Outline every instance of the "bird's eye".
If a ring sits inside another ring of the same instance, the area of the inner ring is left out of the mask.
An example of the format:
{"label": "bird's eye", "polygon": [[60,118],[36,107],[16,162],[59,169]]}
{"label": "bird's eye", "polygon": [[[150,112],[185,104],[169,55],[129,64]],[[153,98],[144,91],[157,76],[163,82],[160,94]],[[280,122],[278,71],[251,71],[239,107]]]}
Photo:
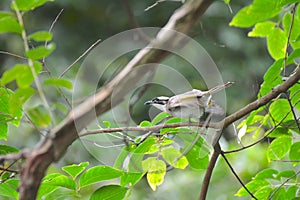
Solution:
{"label": "bird's eye", "polygon": [[200,99],[204,96],[197,96],[197,99]]}

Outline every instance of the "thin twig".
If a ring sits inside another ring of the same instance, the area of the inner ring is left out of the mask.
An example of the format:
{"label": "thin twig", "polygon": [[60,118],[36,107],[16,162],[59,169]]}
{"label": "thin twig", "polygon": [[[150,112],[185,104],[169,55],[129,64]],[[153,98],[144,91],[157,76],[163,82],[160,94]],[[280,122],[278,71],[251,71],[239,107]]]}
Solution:
{"label": "thin twig", "polygon": [[242,186],[250,195],[252,198],[257,200],[257,199],[252,193],[246,186],[235,171],[230,163],[223,152],[221,150],[221,155],[230,169],[231,171]]}
{"label": "thin twig", "polygon": [[[37,74],[35,70],[33,60],[29,58],[28,59],[28,64],[34,78],[34,81],[36,85],[37,89],[38,92],[43,103],[45,107],[48,111],[51,117],[51,124],[55,125],[54,121],[55,119],[53,115],[47,100]],[[21,33],[23,41],[25,52],[29,51],[30,49],[29,50],[28,40],[23,20],[22,15],[19,10],[15,1],[16,0],[13,0],[12,4],[14,5],[14,6],[18,21],[21,27],[23,27],[22,33]]]}
{"label": "thin twig", "polygon": [[[122,1],[121,1],[129,18],[129,20],[133,28],[138,28],[140,27],[135,17],[134,16],[134,15],[131,8],[130,7],[128,0],[124,0]],[[150,41],[150,40],[147,36],[141,29],[137,29],[137,31],[140,36],[145,42],[149,43]]]}
{"label": "thin twig", "polygon": [[1,54],[12,56],[17,58],[21,58],[22,59],[27,60],[27,58],[16,54],[5,51],[0,51],[0,55]]}
{"label": "thin twig", "polygon": [[211,123],[208,125],[203,123],[195,122],[180,122],[182,123],[163,124],[153,126],[149,127],[127,127],[111,128],[107,128],[95,130],[92,130],[86,131],[80,134],[79,137],[83,137],[89,135],[105,133],[120,132],[124,132],[133,131],[142,132],[157,131],[163,128],[172,128],[188,126],[201,127],[206,126],[204,127],[216,128],[220,128],[222,124],[223,123]]}
{"label": "thin twig", "polygon": [[297,116],[295,112],[294,107],[292,104],[289,93],[287,92],[285,92],[285,94],[287,98],[287,100],[289,104],[291,111],[295,120],[295,122],[297,126],[299,133],[300,131],[300,125],[298,119],[297,121]]}
{"label": "thin twig", "polygon": [[88,53],[102,40],[100,39],[99,39],[95,42],[82,54],[70,65],[65,69],[59,77],[60,78],[62,78],[75,64]]}
{"label": "thin twig", "polygon": [[271,200],[272,198],[281,187],[282,187],[289,181],[293,178],[299,175],[300,173],[300,171],[299,171],[292,176],[288,178],[283,182],[282,183],[279,187],[275,188],[277,189],[273,191],[269,197],[268,200]]}
{"label": "thin twig", "polygon": [[297,3],[295,3],[292,10],[292,16],[291,23],[289,28],[287,41],[286,46],[285,52],[284,63],[284,71],[283,73],[285,77],[286,71],[286,66],[287,68],[286,64],[288,55],[288,48],[290,40],[291,35],[294,22],[295,14],[297,5],[299,4]]}

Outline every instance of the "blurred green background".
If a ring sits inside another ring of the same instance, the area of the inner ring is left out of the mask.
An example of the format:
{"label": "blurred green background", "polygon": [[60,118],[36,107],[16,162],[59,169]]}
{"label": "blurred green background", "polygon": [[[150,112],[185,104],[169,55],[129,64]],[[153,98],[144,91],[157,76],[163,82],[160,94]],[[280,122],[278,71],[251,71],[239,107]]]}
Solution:
{"label": "blurred green background", "polygon": [[[225,81],[235,81],[234,85],[227,89],[227,113],[230,114],[244,106],[255,98],[264,73],[272,62],[266,48],[266,41],[262,39],[247,38],[248,31],[228,26],[229,22],[239,9],[252,1],[243,2],[235,0],[230,2],[230,7],[220,0],[214,2],[196,24],[190,34],[196,40],[203,46],[215,62]],[[29,34],[39,30],[48,30],[58,13],[63,9],[62,13],[52,31],[54,35],[53,41],[57,44],[56,50],[46,61],[47,66],[54,76],[58,75],[75,60],[93,43],[99,39],[104,40],[116,34],[135,27],[130,21],[126,8],[126,1],[94,0],[59,0],[52,3],[48,3],[32,12],[27,13],[24,17],[26,29]],[[165,183],[155,192],[151,191],[145,180],[141,181],[134,189],[131,199],[197,199],[199,195],[204,171],[189,170],[174,170],[167,173]],[[174,11],[182,5],[181,1],[164,1],[146,11],[144,10],[155,3],[155,1],[129,0],[127,3],[140,27],[163,27]],[[207,199],[215,199],[219,200],[234,199],[233,195],[241,187],[223,161],[221,160],[214,171]],[[244,182],[250,181],[251,175],[267,165],[265,155],[258,154],[263,146],[258,145],[248,150],[229,156],[230,161]],[[25,124],[18,128],[10,127],[9,143],[20,148],[34,146],[40,137],[31,126]],[[77,141],[70,148],[61,161],[50,169],[50,171],[58,170],[54,167],[88,160],[95,165],[99,163],[85,149],[81,142]],[[148,108],[143,105],[146,100],[169,91],[166,88],[151,86],[134,108],[133,118],[137,123],[148,118]],[[21,39],[16,35],[0,34],[0,50],[22,55],[23,50]],[[21,61],[14,57],[0,54],[0,73]],[[222,147],[226,149],[237,145],[232,127],[226,130],[222,142]],[[190,82],[193,87],[201,89],[206,88],[202,81],[194,77],[193,71],[183,71],[184,75]],[[65,77],[73,80],[82,61],[81,59]],[[184,69],[184,62],[169,58],[165,63],[173,63],[175,67]],[[63,101],[56,92],[50,91],[48,95],[52,102]],[[0,5],[3,10],[9,10],[9,1],[0,1]],[[127,59],[123,60],[119,66],[128,61],[133,55],[129,55]],[[70,99],[73,93],[66,91],[67,95]],[[60,113],[60,120],[64,115]],[[32,100],[32,104],[37,103]]]}

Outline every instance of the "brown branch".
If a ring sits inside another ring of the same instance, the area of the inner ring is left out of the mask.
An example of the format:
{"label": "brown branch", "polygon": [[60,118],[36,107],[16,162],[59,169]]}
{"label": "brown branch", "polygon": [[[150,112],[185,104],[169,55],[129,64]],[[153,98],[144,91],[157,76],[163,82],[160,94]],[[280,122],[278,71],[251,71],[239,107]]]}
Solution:
{"label": "brown branch", "polygon": [[[46,171],[50,164],[59,160],[68,148],[78,137],[77,133],[81,131],[85,127],[94,119],[94,110],[97,116],[107,111],[111,108],[111,96],[113,90],[117,90],[119,94],[115,102],[121,102],[123,97],[128,91],[128,86],[132,85],[145,75],[152,68],[145,68],[137,72],[140,74],[130,73],[138,66],[149,63],[156,63],[162,61],[169,53],[161,47],[174,47],[178,48],[182,46],[183,39],[176,32],[188,33],[198,19],[206,10],[213,0],[199,0],[197,1],[192,1],[184,5],[173,14],[164,28],[158,33],[157,38],[146,47],[141,50],[124,68],[117,76],[106,85],[100,91],[72,110],[67,117],[62,123],[51,130],[47,138],[42,139],[40,143],[26,154],[26,162],[22,169],[19,190],[19,199],[24,200],[36,199],[37,192],[42,179]],[[8,157],[0,157],[2,160]],[[175,30],[173,31],[166,31],[168,30]]]}

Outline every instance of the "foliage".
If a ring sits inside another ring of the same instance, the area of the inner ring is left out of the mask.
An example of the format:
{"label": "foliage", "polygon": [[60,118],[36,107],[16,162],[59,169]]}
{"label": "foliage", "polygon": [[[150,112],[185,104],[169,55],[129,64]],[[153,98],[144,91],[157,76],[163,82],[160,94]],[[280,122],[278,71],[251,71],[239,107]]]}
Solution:
{"label": "foliage", "polygon": [[[49,173],[44,177],[39,190],[38,199],[52,199],[58,195],[63,199],[71,198],[75,200],[87,195],[90,199],[124,199],[129,197],[133,189],[141,180],[145,176],[153,192],[164,182],[168,171],[174,169],[184,169],[202,170],[208,168],[211,152],[208,151],[208,145],[202,137],[197,137],[204,129],[195,129],[186,126],[182,127],[167,127],[151,134],[145,134],[141,131],[141,136],[131,139],[121,152],[115,161],[114,166],[90,166],[88,161],[62,167],[58,173]],[[54,35],[49,31],[37,31],[27,36],[26,25],[23,21],[24,14],[34,12],[36,8],[46,4],[50,0],[16,0],[11,3],[12,11],[0,11],[0,33],[17,34],[23,41],[25,62],[16,64],[4,72],[0,80],[0,139],[6,141],[10,133],[8,129],[9,124],[19,127],[24,119],[28,119],[40,133],[44,134],[43,130],[51,129],[59,118],[54,114],[69,109],[66,105],[49,105],[46,92],[47,88],[54,88],[60,96],[64,96],[62,89],[69,91],[73,88],[72,82],[67,79],[50,75],[45,78],[42,74],[42,70],[46,70],[44,60],[55,52],[56,46],[52,41]],[[254,145],[259,137],[270,142],[265,152],[269,163],[280,162],[286,162],[290,164],[290,169],[278,169],[271,167],[257,172],[247,184],[236,192],[236,196],[249,196],[249,192],[258,199],[292,199],[299,198],[298,189],[299,191],[298,177],[300,172],[296,168],[299,164],[300,153],[299,130],[299,116],[300,106],[299,102],[300,90],[298,83],[266,106],[254,111],[239,124],[239,139],[252,135],[252,141]],[[273,88],[284,82],[288,75],[298,64],[300,53],[300,7],[297,0],[255,0],[252,4],[241,9],[231,21],[229,25],[244,28],[253,28],[248,34],[249,37],[261,37],[266,39],[268,52],[274,61],[265,74],[258,95],[258,99],[271,92]],[[20,182],[15,172],[2,170],[1,174],[0,197],[18,199],[17,188]],[[138,128],[151,128],[163,122],[168,125],[187,122],[187,119],[173,118],[167,113],[162,112],[151,121],[144,120],[139,124]],[[20,152],[18,148],[6,145],[0,145],[0,154],[6,154]],[[34,99],[35,95],[39,96],[39,103],[32,106],[26,106],[26,102]],[[105,128],[110,129],[113,123],[108,121],[104,121]],[[241,147],[232,151],[245,151],[250,145]],[[175,138],[183,142],[181,146],[174,145]],[[113,180],[113,184],[106,184],[108,180]],[[34,44],[29,46],[28,40]],[[231,1],[224,1],[229,5]],[[11,166],[5,166],[8,170]]]}

